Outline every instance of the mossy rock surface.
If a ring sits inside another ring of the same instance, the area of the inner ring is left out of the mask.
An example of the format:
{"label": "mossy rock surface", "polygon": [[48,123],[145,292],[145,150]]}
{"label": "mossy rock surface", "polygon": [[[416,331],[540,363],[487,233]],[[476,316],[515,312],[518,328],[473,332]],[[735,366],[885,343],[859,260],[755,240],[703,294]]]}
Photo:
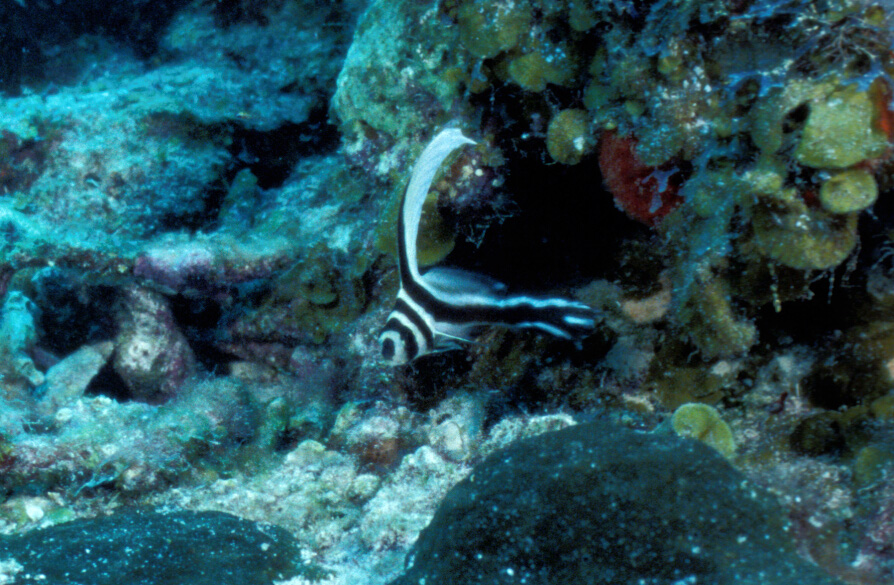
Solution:
{"label": "mossy rock surface", "polygon": [[810,101],[810,110],[801,139],[794,153],[795,158],[804,165],[817,168],[846,168],[865,160],[882,156],[887,146],[887,139],[883,132],[876,127],[878,112],[868,92],[859,90],[855,84],[837,90],[822,98]]}
{"label": "mossy rock surface", "polygon": [[652,382],[662,405],[672,410],[684,404],[694,402],[709,403],[718,402],[725,394],[724,386],[727,381],[723,377],[712,372],[706,365],[694,366],[678,365],[668,354],[658,354],[663,359],[652,371]]}
{"label": "mossy rock surface", "polygon": [[695,439],[715,449],[724,456],[728,458],[734,456],[736,445],[730,427],[721,417],[717,409],[710,405],[697,403],[688,403],[677,408],[672,417],[672,425],[676,433],[682,437]]}
{"label": "mossy rock surface", "polygon": [[498,3],[478,0],[463,3],[458,12],[458,25],[462,44],[473,55],[480,58],[490,58],[515,47],[524,33],[529,29],[533,17],[531,5],[523,1],[518,2]]}
{"label": "mossy rock surface", "polygon": [[243,520],[225,513],[182,511],[162,513],[144,509],[133,509],[94,519],[82,519],[29,533],[24,536],[0,540],[0,553],[23,567],[14,580],[17,585],[41,584],[140,585],[221,585],[225,584],[262,585],[299,576],[312,580],[324,577],[326,572],[302,564],[299,546],[292,535],[280,528]]}
{"label": "mossy rock surface", "polygon": [[878,195],[878,188],[875,180],[871,173],[863,169],[852,169],[835,174],[823,183],[820,189],[819,197],[823,208],[832,213],[841,214],[864,210],[874,204]]}
{"label": "mossy rock surface", "polygon": [[858,451],[852,464],[852,471],[855,486],[859,489],[868,488],[878,485],[885,481],[894,460],[894,450],[888,446],[869,445]]}
{"label": "mossy rock surface", "polygon": [[840,413],[836,412],[823,412],[803,419],[797,426],[790,437],[791,448],[798,453],[809,456],[838,455],[845,451],[846,445]]}
{"label": "mossy rock surface", "polygon": [[773,206],[758,209],[753,220],[755,239],[759,249],[768,257],[787,267],[803,270],[824,270],[838,265],[850,255],[857,243],[857,214],[832,215],[822,210],[809,208],[801,202],[791,202],[784,210]]}
{"label": "mossy rock surface", "polygon": [[752,322],[737,315],[731,303],[731,299],[724,282],[719,279],[714,279],[700,284],[698,291],[690,297],[689,301],[681,310],[678,318],[686,324],[689,336],[705,358],[730,357],[745,353],[757,341],[757,329]]}
{"label": "mossy rock surface", "polygon": [[527,91],[540,92],[546,89],[548,83],[561,85],[569,79],[571,72],[571,66],[562,59],[555,59],[540,52],[531,52],[513,59],[509,65],[508,69],[511,80]]}
{"label": "mossy rock surface", "polygon": [[493,453],[447,494],[429,526],[421,532],[406,572],[390,584],[449,583],[453,585],[524,583],[531,585],[589,584],[666,585],[691,581],[719,585],[830,585],[841,583],[799,557],[786,530],[785,513],[772,497],[752,485],[714,450],[698,442],[667,434],[638,433],[606,422],[595,422],[544,434]]}
{"label": "mossy rock surface", "polygon": [[573,165],[578,163],[591,147],[591,140],[589,134],[589,123],[587,111],[579,109],[567,109],[559,112],[550,122],[547,133],[547,148],[553,159],[564,164]]}

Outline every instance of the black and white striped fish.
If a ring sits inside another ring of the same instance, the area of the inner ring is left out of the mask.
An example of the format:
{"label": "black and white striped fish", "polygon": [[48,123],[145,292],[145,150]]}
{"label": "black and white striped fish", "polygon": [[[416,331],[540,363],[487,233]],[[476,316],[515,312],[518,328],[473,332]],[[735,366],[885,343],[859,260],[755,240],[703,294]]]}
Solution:
{"label": "black and white striped fish", "polygon": [[421,275],[417,260],[417,236],[423,205],[437,170],[445,159],[460,146],[475,143],[456,129],[444,129],[423,150],[416,163],[402,200],[397,229],[400,288],[395,305],[379,337],[383,358],[395,366],[429,353],[459,348],[459,341],[469,342],[476,331],[486,324],[499,324],[519,328],[532,328],[564,339],[579,340],[595,327],[596,312],[584,303],[558,298],[541,298],[523,295],[509,295],[505,285],[486,276],[451,268],[433,268]]}

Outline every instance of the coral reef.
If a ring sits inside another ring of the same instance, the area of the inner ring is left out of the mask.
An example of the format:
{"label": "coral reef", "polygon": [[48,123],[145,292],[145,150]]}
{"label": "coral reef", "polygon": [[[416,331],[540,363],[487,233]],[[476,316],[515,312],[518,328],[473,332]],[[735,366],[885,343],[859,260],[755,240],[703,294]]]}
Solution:
{"label": "coral reef", "polygon": [[[389,160],[402,159],[424,120],[461,117],[480,127],[490,146],[510,156],[544,147],[552,159],[573,166],[597,151],[604,184],[620,208],[633,218],[657,228],[664,243],[675,300],[668,318],[709,359],[740,355],[752,348],[760,333],[753,320],[765,304],[803,298],[804,288],[793,290],[784,298],[757,293],[778,286],[765,272],[827,270],[842,264],[858,245],[857,214],[877,198],[874,175],[887,156],[890,126],[887,54],[878,50],[885,32],[876,10],[856,2],[807,10],[808,3],[730,7],[718,1],[700,10],[687,3],[668,3],[629,11],[610,2],[518,2],[495,6],[457,0],[426,12],[392,3],[375,3],[360,27],[340,79],[333,105],[352,149],[382,149]],[[370,72],[388,78],[381,91],[412,88],[424,94],[398,121],[381,107],[391,95],[358,94],[371,85]],[[858,31],[867,41],[843,42],[848,31]],[[411,50],[445,57],[419,62]],[[732,276],[741,265],[753,267],[742,279]],[[373,174],[390,182],[387,167],[378,167]],[[416,35],[401,35],[414,22],[420,26]],[[460,48],[445,55],[442,47],[455,44]],[[713,291],[706,302],[701,294],[705,285]],[[490,105],[475,99],[478,94],[489,96]],[[574,92],[583,92],[583,104],[574,100]],[[831,51],[820,39],[837,42]],[[435,27],[446,19],[456,27]],[[395,50],[381,51],[390,42]]]}
{"label": "coral reef", "polygon": [[[487,154],[478,170],[502,178],[493,195],[482,192],[482,201],[500,201],[503,188],[520,208],[498,207],[500,215],[472,214],[459,202],[439,197],[441,216],[453,218],[454,250],[448,261],[469,261],[471,247],[494,258],[487,267],[509,283],[535,282],[542,265],[559,268],[544,278],[552,286],[575,286],[597,277],[577,294],[605,312],[604,329],[613,350],[603,363],[604,340],[591,339],[577,358],[518,336],[493,333],[469,351],[471,365],[433,358],[416,377],[396,379],[408,393],[429,387],[425,368],[444,370],[448,388],[491,387],[526,406],[620,404],[647,419],[691,401],[714,403],[737,433],[738,415],[726,410],[744,400],[760,413],[780,413],[786,430],[766,451],[782,450],[784,458],[857,453],[874,420],[855,410],[831,427],[821,409],[872,403],[890,389],[889,205],[885,201],[891,149],[889,18],[882,8],[861,2],[709,4],[531,1],[493,4],[454,0],[430,8],[375,2],[358,30],[333,102],[348,150],[380,164],[361,163],[366,174],[385,185],[383,209],[394,205],[401,191],[392,166],[407,160],[430,126],[459,120]],[[777,352],[796,347],[798,380],[787,386],[773,381],[773,395],[754,392],[755,379],[778,369]],[[649,229],[617,228],[620,216],[574,206],[589,197],[603,198]],[[577,218],[552,231],[537,231],[548,218],[543,198]],[[539,265],[531,240],[546,244],[551,238],[565,241],[564,252]],[[399,115],[385,107],[395,90],[410,95]],[[581,363],[598,364],[598,374],[581,372]],[[597,236],[602,231],[623,242],[608,244]],[[483,227],[495,239],[469,237]],[[386,83],[371,94],[363,90],[385,78]],[[539,173],[543,181],[524,182]]]}
{"label": "coral reef", "polygon": [[[436,568],[425,552],[449,507],[492,472],[507,478],[491,492],[508,519],[498,529],[516,535],[540,517],[556,543],[582,529],[555,494],[585,493],[614,518],[597,541],[581,536],[568,544],[568,568],[667,582],[733,579],[706,559],[732,551],[779,577],[872,585],[892,582],[894,345],[892,34],[890,6],[857,0],[619,2],[615,0],[368,0],[251,0],[132,2],[14,0],[0,9],[0,330],[0,532],[34,544],[75,519],[91,533],[127,505],[222,512],[279,526],[300,542],[301,556],[329,569],[322,583],[380,585]],[[578,299],[600,312],[596,332],[577,344],[491,327],[461,352],[434,353],[398,369],[382,364],[375,341],[399,286],[394,257],[397,210],[410,166],[427,140],[449,123],[477,141],[438,173],[424,206],[418,261],[486,273],[515,290]],[[547,466],[558,474],[549,496],[527,509],[514,487],[541,488]],[[37,570],[28,556],[0,562],[0,578]],[[654,513],[633,519],[610,507],[620,494]],[[619,480],[593,452],[634,457]],[[696,516],[705,510],[731,530],[715,537]],[[651,536],[622,530],[643,523],[661,527]],[[493,543],[489,528],[459,544]],[[484,548],[463,570],[495,560]],[[632,565],[626,551],[662,561]],[[192,512],[178,526],[207,526]],[[305,585],[311,578],[295,574],[286,583]],[[405,577],[404,556],[418,542]],[[562,473],[578,462],[580,478]]]}

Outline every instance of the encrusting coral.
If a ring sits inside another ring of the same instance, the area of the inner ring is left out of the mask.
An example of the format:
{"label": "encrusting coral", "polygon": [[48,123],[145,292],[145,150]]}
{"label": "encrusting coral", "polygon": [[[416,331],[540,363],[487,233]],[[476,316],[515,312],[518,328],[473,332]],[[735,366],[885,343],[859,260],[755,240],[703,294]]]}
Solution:
{"label": "encrusting coral", "polygon": [[[777,266],[806,272],[833,269],[850,257],[858,242],[857,215],[878,197],[874,176],[887,155],[892,126],[888,108],[890,59],[871,38],[885,36],[875,7],[843,0],[825,7],[805,2],[732,6],[720,1],[698,4],[672,1],[634,11],[622,3],[595,0],[575,3],[545,0],[491,4],[457,0],[438,5],[437,14],[457,26],[438,28],[431,13],[417,19],[429,46],[459,45],[444,62],[417,64],[403,46],[387,60],[365,50],[369,41],[362,33],[353,46],[332,105],[348,135],[363,140],[360,128],[367,127],[388,135],[400,153],[418,125],[412,116],[481,116],[474,94],[489,94],[491,100],[518,99],[521,105],[502,115],[505,129],[490,129],[493,148],[505,149],[545,130],[545,149],[553,160],[573,166],[597,154],[605,183],[617,206],[631,217],[656,228],[667,250],[675,299],[669,318],[708,358],[746,353],[760,335],[752,320],[767,298],[752,292],[773,283],[731,277],[736,265]],[[368,73],[354,68],[361,56],[383,66],[372,69],[399,85],[425,88],[430,111],[411,111],[402,126],[389,123],[378,109],[356,95]],[[389,18],[376,29],[399,33],[420,15],[391,4]],[[698,300],[705,277],[720,291],[707,305]],[[843,40],[850,32],[868,37],[864,45],[857,39]],[[383,4],[370,10],[368,18],[385,9]],[[566,96],[582,94],[582,103]]]}
{"label": "encrusting coral", "polygon": [[730,458],[735,452],[735,442],[731,430],[715,408],[707,404],[689,403],[680,406],[674,412],[672,418],[672,425],[674,430],[678,435],[698,440],[715,449],[725,457]]}

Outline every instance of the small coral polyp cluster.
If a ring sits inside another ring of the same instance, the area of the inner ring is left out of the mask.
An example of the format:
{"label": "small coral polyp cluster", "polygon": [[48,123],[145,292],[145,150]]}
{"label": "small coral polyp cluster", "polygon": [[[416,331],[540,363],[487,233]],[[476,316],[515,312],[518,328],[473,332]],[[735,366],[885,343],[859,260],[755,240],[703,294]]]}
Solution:
{"label": "small coral polyp cluster", "polygon": [[521,90],[527,103],[549,102],[545,145],[552,160],[567,165],[599,163],[604,181],[617,206],[633,218],[656,229],[673,252],[668,273],[675,296],[672,318],[707,359],[741,354],[756,342],[758,333],[748,315],[758,307],[803,296],[809,272],[835,269],[853,253],[858,242],[857,217],[878,199],[877,175],[890,159],[894,120],[890,111],[892,63],[884,10],[864,2],[773,2],[683,1],[648,3],[597,0],[571,1],[527,0],[506,1],[458,0],[443,2],[442,12],[457,23],[459,40],[470,56],[466,86],[474,95],[500,85]]}

